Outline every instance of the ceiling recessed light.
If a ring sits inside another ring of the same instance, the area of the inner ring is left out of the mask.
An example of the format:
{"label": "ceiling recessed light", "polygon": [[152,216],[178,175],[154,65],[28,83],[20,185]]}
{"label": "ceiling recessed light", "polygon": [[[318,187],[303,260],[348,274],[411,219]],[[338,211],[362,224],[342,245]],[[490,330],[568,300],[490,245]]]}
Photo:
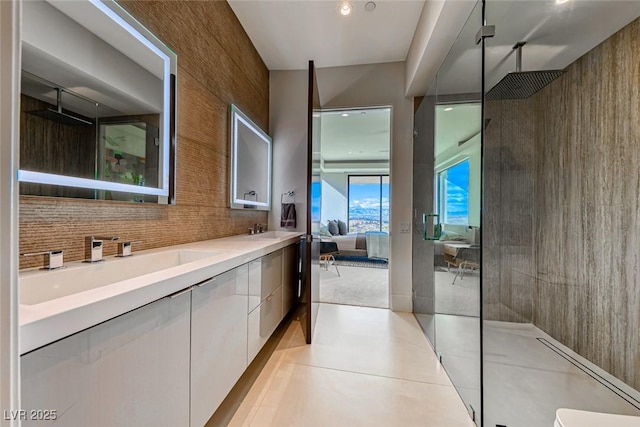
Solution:
{"label": "ceiling recessed light", "polygon": [[352,154],[352,151],[348,151],[348,154]]}
{"label": "ceiling recessed light", "polygon": [[365,111],[361,111],[360,113],[361,115],[365,115],[368,113]]}
{"label": "ceiling recessed light", "polygon": [[445,112],[452,111],[453,109],[453,107],[448,107],[444,109]]}
{"label": "ceiling recessed light", "polygon": [[340,14],[344,16],[346,16],[350,14],[352,10],[352,7],[350,3],[346,2],[343,2],[340,8]]}
{"label": "ceiling recessed light", "polygon": [[350,115],[347,113],[342,113],[341,116],[343,117],[347,117]]}
{"label": "ceiling recessed light", "polygon": [[556,0],[555,3],[558,4],[563,4],[568,2],[570,0]]}
{"label": "ceiling recessed light", "polygon": [[376,7],[376,3],[373,1],[368,1],[365,5],[365,10],[368,12],[372,12],[374,11]]}

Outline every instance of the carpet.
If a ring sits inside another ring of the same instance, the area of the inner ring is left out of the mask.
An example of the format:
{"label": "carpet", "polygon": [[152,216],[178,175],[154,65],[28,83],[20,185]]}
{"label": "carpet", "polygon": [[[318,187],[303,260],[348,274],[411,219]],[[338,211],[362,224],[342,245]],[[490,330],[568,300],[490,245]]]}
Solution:
{"label": "carpet", "polygon": [[337,276],[334,265],[330,265],[328,270],[320,268],[320,277],[319,296],[320,302],[339,304],[385,308],[389,308],[389,286],[388,271],[380,268],[375,269],[369,268],[342,266],[338,266],[341,276]]}
{"label": "carpet", "polygon": [[361,267],[365,268],[369,268],[388,269],[388,261],[383,259],[379,259],[363,257],[355,256],[335,255],[335,264],[339,266]]}
{"label": "carpet", "polygon": [[463,279],[457,278],[455,284],[452,284],[456,269],[452,268],[448,273],[445,268],[436,267],[435,272],[435,309],[436,313],[478,317],[480,313],[480,275],[478,271],[466,271]]}

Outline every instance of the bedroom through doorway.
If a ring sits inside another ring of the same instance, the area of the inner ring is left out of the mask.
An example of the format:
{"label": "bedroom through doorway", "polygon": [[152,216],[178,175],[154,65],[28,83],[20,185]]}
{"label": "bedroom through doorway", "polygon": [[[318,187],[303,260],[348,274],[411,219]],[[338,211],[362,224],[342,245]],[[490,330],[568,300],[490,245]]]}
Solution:
{"label": "bedroom through doorway", "polygon": [[320,302],[382,308],[389,308],[389,241],[390,223],[389,219],[391,194],[390,169],[391,107],[376,107],[372,108],[329,110],[321,111],[321,118],[321,204],[319,229],[321,237]]}

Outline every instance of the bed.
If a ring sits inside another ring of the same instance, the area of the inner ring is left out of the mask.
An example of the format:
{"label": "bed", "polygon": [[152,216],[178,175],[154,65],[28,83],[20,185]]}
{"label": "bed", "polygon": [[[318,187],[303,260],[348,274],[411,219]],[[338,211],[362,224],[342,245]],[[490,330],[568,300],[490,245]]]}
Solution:
{"label": "bed", "polygon": [[336,235],[329,237],[323,237],[323,240],[333,241],[337,244],[340,255],[349,256],[356,256],[380,259],[389,259],[389,234],[382,232],[367,232],[365,233],[355,233],[344,235]]}

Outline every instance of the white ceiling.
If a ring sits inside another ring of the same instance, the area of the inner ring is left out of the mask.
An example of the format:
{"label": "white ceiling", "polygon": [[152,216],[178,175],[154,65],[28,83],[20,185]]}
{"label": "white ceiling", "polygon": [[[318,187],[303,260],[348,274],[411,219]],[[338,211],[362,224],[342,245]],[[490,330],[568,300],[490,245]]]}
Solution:
{"label": "white ceiling", "polygon": [[334,0],[228,0],[229,3],[269,70],[294,70],[307,69],[309,60],[314,60],[315,66],[320,68],[338,66],[405,61],[425,0],[375,0],[376,8],[372,13],[364,9],[366,1],[352,0],[353,12],[347,16],[340,15],[339,9],[343,1]]}
{"label": "white ceiling", "polygon": [[[321,113],[321,154],[324,162],[339,161],[348,162],[377,161],[381,160],[388,161],[390,156],[390,145],[391,117],[389,108],[380,108],[378,109],[354,110],[326,111]],[[347,118],[342,116],[348,114]]]}
{"label": "white ceiling", "polygon": [[461,104],[438,105],[436,108],[436,130],[435,153],[436,158],[443,153],[453,148],[457,148],[460,142],[467,141],[479,133],[481,129],[481,103],[465,103]]}
{"label": "white ceiling", "polygon": [[[480,8],[476,10],[443,64],[443,60],[474,5],[473,0],[415,0],[377,0],[375,12],[364,11],[364,0],[351,0],[354,10],[349,17],[339,15],[340,0],[227,0],[269,69],[307,69],[309,59],[314,59],[317,68],[407,60],[406,96],[423,95],[441,63],[445,71],[440,76],[439,93],[470,93],[480,91],[480,49],[475,43],[475,35],[481,25]],[[496,37],[487,40],[487,90],[515,67],[515,56],[511,48],[517,41],[527,41],[523,50],[523,70],[563,69],[640,15],[640,0],[571,0],[559,5],[555,0],[493,0],[486,4],[486,24],[496,24]]]}

